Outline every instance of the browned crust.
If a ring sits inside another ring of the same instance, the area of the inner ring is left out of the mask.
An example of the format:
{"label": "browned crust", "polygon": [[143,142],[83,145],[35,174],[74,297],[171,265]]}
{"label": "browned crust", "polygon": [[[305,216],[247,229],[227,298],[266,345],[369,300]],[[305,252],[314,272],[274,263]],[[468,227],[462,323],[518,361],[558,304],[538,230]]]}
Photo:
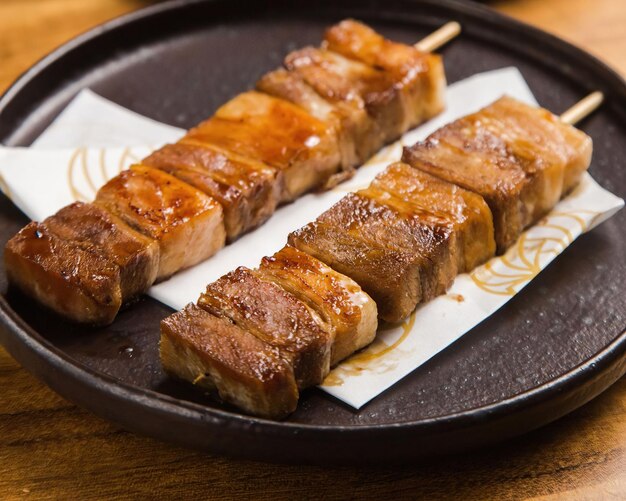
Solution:
{"label": "browned crust", "polygon": [[252,271],[244,267],[240,267],[207,286],[206,292],[201,295],[197,304],[214,315],[228,318],[242,329],[247,330],[267,343],[280,349],[285,358],[291,362],[300,388],[320,384],[328,373],[330,368],[330,354],[333,337],[332,333],[325,330],[313,317],[310,310],[299,300],[275,284],[263,280]]}
{"label": "browned crust", "polygon": [[218,201],[224,209],[224,219],[229,242],[233,241],[243,233],[261,224],[274,213],[279,200],[281,186],[276,169],[203,144],[190,143],[167,144],[142,161],[144,165],[162,170],[189,184]]}
{"label": "browned crust", "polygon": [[9,281],[47,307],[73,321],[97,325],[105,325],[111,323],[119,310],[122,300],[119,268],[101,255],[84,250],[55,236],[44,224],[33,222],[25,227],[8,242],[5,248],[5,264]]}
{"label": "browned crust", "polygon": [[283,359],[278,350],[227,320],[214,316],[194,305],[189,305],[182,310],[164,319],[161,323],[160,357],[165,370],[172,375],[209,389],[215,389],[223,400],[235,405],[249,413],[271,418],[281,418],[294,411],[298,400],[298,392],[292,367]]}

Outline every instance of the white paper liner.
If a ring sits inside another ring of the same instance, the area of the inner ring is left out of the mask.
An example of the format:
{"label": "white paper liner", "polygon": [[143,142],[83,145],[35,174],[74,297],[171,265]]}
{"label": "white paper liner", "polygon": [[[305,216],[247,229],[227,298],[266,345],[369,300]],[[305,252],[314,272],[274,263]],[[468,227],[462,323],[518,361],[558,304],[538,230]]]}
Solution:
{"label": "white paper liner", "polygon": [[[599,186],[589,175],[585,175],[579,187],[538,224],[527,231],[505,255],[494,259],[470,273],[458,276],[448,293],[420,307],[401,325],[381,328],[375,342],[334,369],[321,388],[351,406],[359,408],[449,345],[502,306],[531,280],[578,236],[611,216],[623,206],[623,201]],[[159,145],[177,140],[185,131],[141,116],[86,90],[80,93],[31,148],[0,148],[0,186],[19,208],[32,219],[41,220],[75,200],[92,201],[97,189],[108,179],[142,158]],[[263,256],[273,254],[286,243],[288,233],[313,220],[347,193],[364,187],[391,162],[400,159],[402,145],[410,145],[452,120],[477,110],[506,94],[530,104],[537,103],[519,71],[512,67],[479,74],[451,85],[447,91],[447,110],[426,124],[406,134],[401,141],[384,149],[358,171],[354,178],[326,193],[307,195],[293,203],[279,209],[266,224],[223,249],[210,259],[150,289],[149,295],[177,310],[196,300],[207,284],[239,266],[256,267]]]}

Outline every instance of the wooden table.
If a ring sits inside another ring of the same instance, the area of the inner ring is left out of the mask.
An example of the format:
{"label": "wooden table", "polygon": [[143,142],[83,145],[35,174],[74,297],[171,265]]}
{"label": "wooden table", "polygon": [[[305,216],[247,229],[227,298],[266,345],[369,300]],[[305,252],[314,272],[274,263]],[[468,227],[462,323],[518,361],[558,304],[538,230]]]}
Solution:
{"label": "wooden table", "polygon": [[[546,499],[626,498],[626,377],[588,405],[553,424],[497,448],[438,461],[419,466],[371,469],[282,466],[223,459],[185,450],[130,434],[63,400],[20,367],[5,351],[0,348],[0,498],[75,499],[125,497],[201,498],[222,499],[241,497],[261,499],[311,497],[330,499],[351,498],[395,498],[515,499],[534,497]],[[49,50],[97,23],[147,4],[140,0],[2,0],[0,7],[0,89],[6,88],[18,75]],[[626,4],[620,0],[511,0],[494,3],[499,10],[553,32],[589,50],[626,75]]]}

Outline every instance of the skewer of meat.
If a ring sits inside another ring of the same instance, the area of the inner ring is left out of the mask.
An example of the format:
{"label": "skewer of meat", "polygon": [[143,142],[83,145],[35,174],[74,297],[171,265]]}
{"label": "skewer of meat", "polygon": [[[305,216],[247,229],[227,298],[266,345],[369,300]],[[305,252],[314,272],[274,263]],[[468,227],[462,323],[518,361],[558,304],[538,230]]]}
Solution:
{"label": "skewer of meat", "polygon": [[[327,31],[323,47],[304,49],[321,60],[307,64],[301,50],[286,57],[285,68],[261,80],[256,91],[243,92],[219,108],[214,116],[189,131],[178,143],[167,145],[106,183],[98,192],[94,204],[71,205],[42,223],[31,223],[7,244],[6,263],[10,282],[70,320],[95,324],[111,323],[120,307],[147,289],[155,279],[162,280],[213,255],[228,242],[264,222],[281,203],[289,202],[311,189],[330,186],[349,175],[357,165],[385,143],[442,110],[445,78],[440,57],[423,51],[434,49],[458,33],[458,23],[447,24],[422,50],[387,40],[357,21],[345,21]],[[97,234],[85,230],[78,236],[65,228],[79,223],[86,211],[112,234],[132,241],[132,257],[151,256],[149,266],[137,267],[122,245],[105,245]],[[142,288],[127,288],[128,275]],[[296,86],[281,85],[281,75]],[[361,135],[361,129],[374,132]]]}
{"label": "skewer of meat", "polygon": [[[190,305],[162,321],[160,352],[163,367],[171,375],[217,391],[221,398],[247,412],[266,417],[281,418],[296,408],[299,390],[321,383],[331,367],[374,339],[377,325],[376,312],[382,320],[397,322],[409,315],[417,305],[445,292],[457,273],[467,272],[491,258],[510,237],[492,215],[503,205],[517,206],[518,213],[527,215],[524,225],[531,224],[573,187],[590,163],[591,139],[566,123],[582,118],[601,103],[597,94],[564,113],[561,120],[548,112],[505,97],[480,111],[446,125],[421,142],[404,150],[412,164],[397,161],[376,177],[368,188],[348,195],[310,224],[289,235],[289,244],[271,258],[264,258],[258,270],[240,268],[209,285],[196,305]],[[513,167],[518,167],[520,184],[534,187],[531,196],[509,181]],[[465,177],[464,187],[458,186],[450,173]],[[430,163],[415,158],[426,147]],[[443,140],[463,136],[462,149],[459,143]],[[502,193],[497,199],[483,195],[498,190]],[[526,143],[520,144],[522,134],[527,134]],[[486,165],[484,173],[478,162]]]}

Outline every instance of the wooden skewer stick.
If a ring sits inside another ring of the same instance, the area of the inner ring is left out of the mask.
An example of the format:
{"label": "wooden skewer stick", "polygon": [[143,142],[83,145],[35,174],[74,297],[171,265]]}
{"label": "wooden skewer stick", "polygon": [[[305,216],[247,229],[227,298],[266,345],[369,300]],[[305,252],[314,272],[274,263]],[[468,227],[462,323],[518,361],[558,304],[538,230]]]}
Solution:
{"label": "wooden skewer stick", "polygon": [[415,44],[414,47],[423,52],[431,52],[436,50],[450,41],[461,33],[461,26],[458,22],[452,21],[447,23]]}
{"label": "wooden skewer stick", "polygon": [[602,103],[604,99],[603,93],[599,91],[595,91],[576,103],[560,115],[560,120],[567,124],[574,125],[597,109]]}
{"label": "wooden skewer stick", "polygon": [[[566,124],[574,125],[589,115],[601,105],[604,99],[603,93],[599,91],[595,91],[576,103],[560,115],[560,120]],[[436,50],[450,41],[461,33],[461,26],[457,21],[452,21],[447,23],[418,42],[414,46],[419,50],[426,52],[431,52]]]}

